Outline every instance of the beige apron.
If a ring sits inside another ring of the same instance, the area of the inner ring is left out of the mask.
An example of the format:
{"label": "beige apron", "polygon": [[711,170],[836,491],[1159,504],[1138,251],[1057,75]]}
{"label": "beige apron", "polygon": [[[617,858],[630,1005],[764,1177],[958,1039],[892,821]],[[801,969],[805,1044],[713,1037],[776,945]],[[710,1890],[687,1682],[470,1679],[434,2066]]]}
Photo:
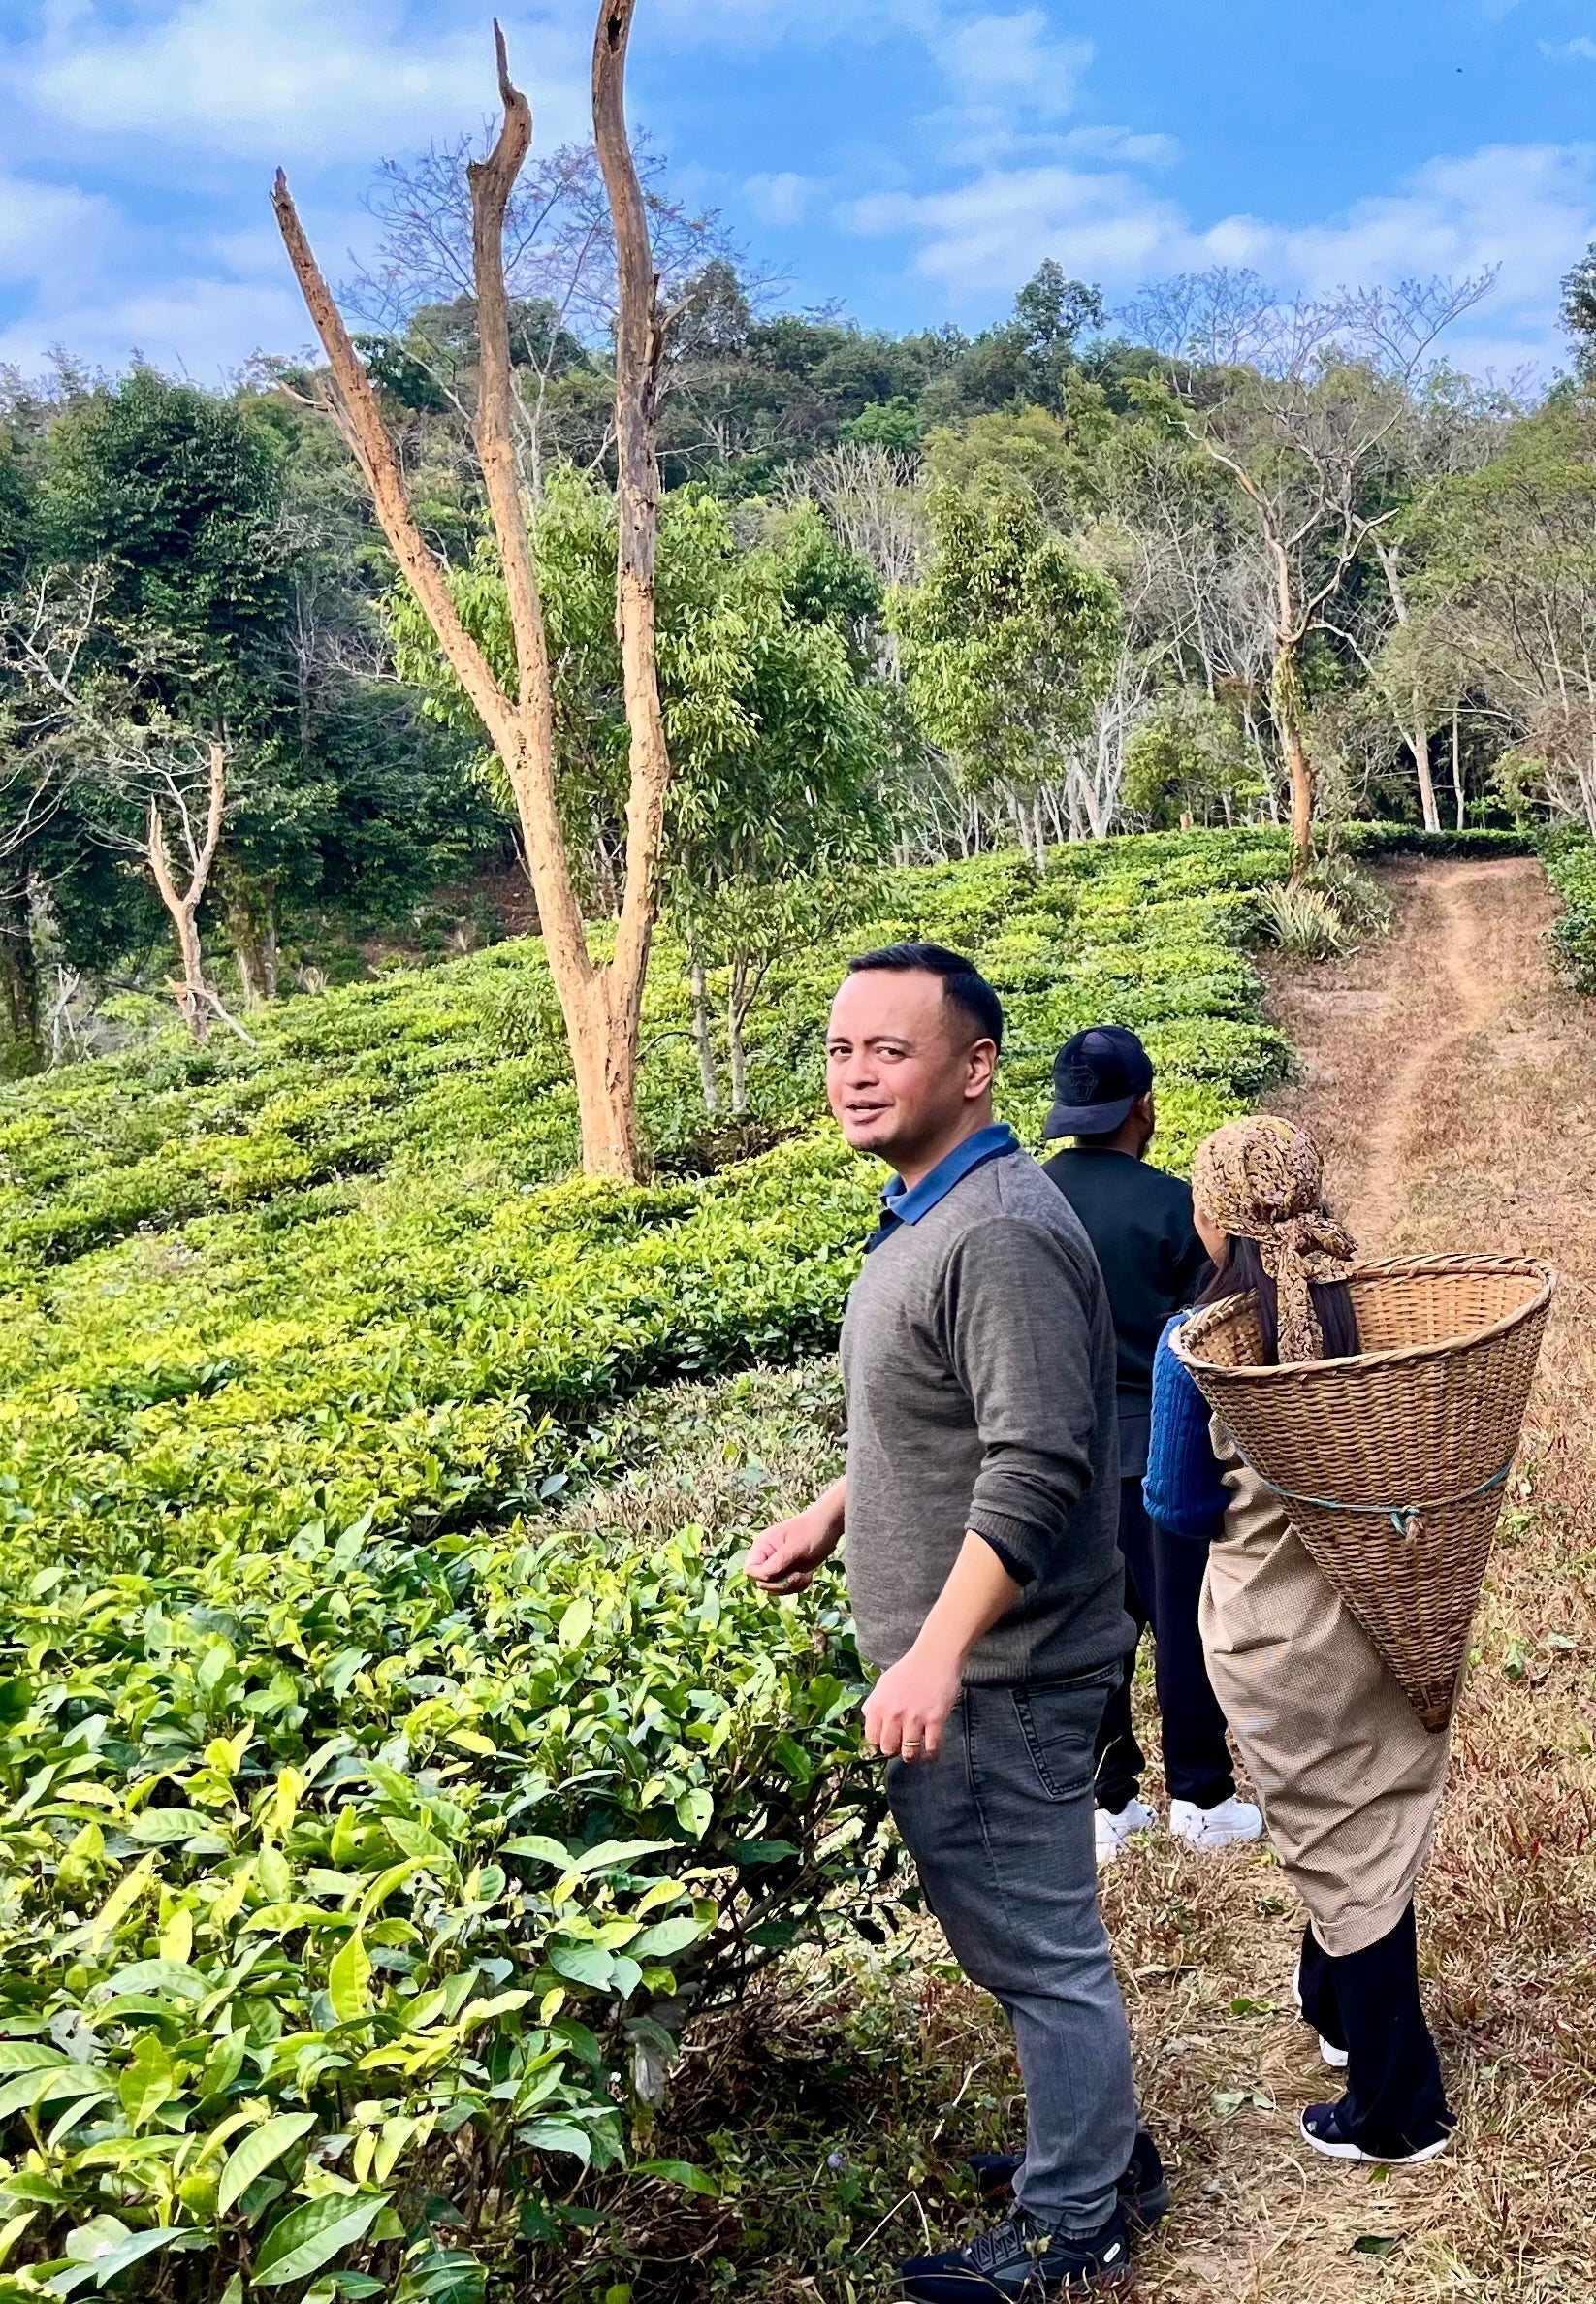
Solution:
{"label": "beige apron", "polygon": [[1431,1735],[1421,1726],[1392,1677],[1288,1524],[1280,1501],[1242,1461],[1217,1418],[1210,1432],[1230,1497],[1222,1536],[1211,1548],[1198,1616],[1210,1677],[1261,1805],[1272,1844],[1325,1950],[1340,1957],[1377,1942],[1399,1921],[1429,1854],[1448,1764],[1450,1735]]}

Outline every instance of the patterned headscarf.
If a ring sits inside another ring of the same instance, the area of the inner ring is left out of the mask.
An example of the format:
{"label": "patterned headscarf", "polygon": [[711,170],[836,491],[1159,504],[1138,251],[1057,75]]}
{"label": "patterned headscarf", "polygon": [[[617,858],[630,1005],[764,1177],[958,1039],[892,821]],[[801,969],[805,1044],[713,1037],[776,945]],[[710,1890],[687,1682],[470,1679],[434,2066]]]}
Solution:
{"label": "patterned headscarf", "polygon": [[1224,1125],[1198,1149],[1192,1175],[1193,1198],[1205,1218],[1228,1234],[1257,1243],[1264,1269],[1278,1287],[1280,1358],[1285,1362],[1322,1358],[1325,1339],[1310,1293],[1311,1285],[1346,1279],[1356,1251],[1352,1236],[1325,1206],[1323,1162],[1316,1143],[1306,1132],[1276,1116],[1254,1116]]}

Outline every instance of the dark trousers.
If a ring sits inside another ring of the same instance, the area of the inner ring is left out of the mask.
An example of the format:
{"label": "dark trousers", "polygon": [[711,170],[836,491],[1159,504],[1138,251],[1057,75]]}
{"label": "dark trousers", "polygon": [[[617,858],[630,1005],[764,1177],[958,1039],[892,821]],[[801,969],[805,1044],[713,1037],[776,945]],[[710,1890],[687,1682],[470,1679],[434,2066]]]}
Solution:
{"label": "dark trousers", "polygon": [[1367,2152],[1396,2156],[1433,2144],[1452,2125],[1436,2052],[1420,2003],[1414,1907],[1411,1903],[1394,1928],[1377,1943],[1339,1958],[1322,1949],[1309,1928],[1303,1937],[1299,1988],[1304,2017],[1331,2045],[1348,2051],[1347,2089],[1340,2107],[1343,2128]]}
{"label": "dark trousers", "polygon": [[1117,2181],[1130,2162],[1137,2125],[1128,2027],[1098,1901],[1092,1810],[1093,1752],[1110,1668],[1069,1682],[967,1685],[949,1719],[937,1760],[889,1763],[886,1782],[892,1810],[931,1905],[965,1974],[998,1998],[1012,2026],[1027,2105],[1027,2153],[1014,2186],[1019,2203],[1053,2229],[1076,2236],[1099,2231],[1114,2209]]}
{"label": "dark trousers", "polygon": [[[1125,1604],[1140,1634],[1150,1625],[1155,1643],[1155,1684],[1160,1714],[1165,1774],[1169,1796],[1209,1808],[1236,1790],[1223,1713],[1209,1682],[1197,1623],[1197,1605],[1207,1559],[1205,1545],[1160,1530],[1146,1517],[1139,1477],[1122,1480],[1118,1538],[1126,1572]],[[1124,1679],[1105,1709],[1097,1753],[1096,1805],[1117,1814],[1137,1794],[1145,1759],[1133,1728],[1131,1693],[1135,1648],[1126,1658]]]}

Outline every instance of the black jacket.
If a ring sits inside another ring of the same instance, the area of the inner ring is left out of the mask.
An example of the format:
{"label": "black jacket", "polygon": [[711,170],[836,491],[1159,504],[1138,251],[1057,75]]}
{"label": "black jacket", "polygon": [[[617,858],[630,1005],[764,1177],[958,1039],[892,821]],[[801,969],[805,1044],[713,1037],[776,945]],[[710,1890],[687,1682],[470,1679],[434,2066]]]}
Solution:
{"label": "black jacket", "polygon": [[1043,1170],[1070,1201],[1090,1238],[1103,1275],[1115,1327],[1122,1477],[1137,1477],[1145,1469],[1154,1354],[1168,1318],[1191,1304],[1207,1277],[1207,1260],[1194,1227],[1190,1187],[1181,1179],[1125,1153],[1069,1147],[1043,1164]]}

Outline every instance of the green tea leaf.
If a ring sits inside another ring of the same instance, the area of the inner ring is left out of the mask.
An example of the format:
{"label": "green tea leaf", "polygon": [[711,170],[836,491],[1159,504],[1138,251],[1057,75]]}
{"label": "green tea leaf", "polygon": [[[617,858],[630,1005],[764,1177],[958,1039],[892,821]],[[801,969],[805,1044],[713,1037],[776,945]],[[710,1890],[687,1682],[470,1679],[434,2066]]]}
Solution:
{"label": "green tea leaf", "polygon": [[613,1957],[600,1947],[592,1944],[561,1944],[553,1946],[549,1953],[550,1964],[558,1973],[594,1989],[606,1989],[611,1983],[614,1968]]}
{"label": "green tea leaf", "polygon": [[696,1941],[707,1933],[706,1925],[686,1914],[670,1918],[645,1931],[626,1946],[628,1953],[636,1959],[666,1959]]}
{"label": "green tea leaf", "polygon": [[118,1995],[132,1993],[164,1993],[193,2001],[204,2000],[210,1988],[209,1981],[187,1964],[165,1959],[153,1959],[137,1962],[117,1971],[111,1980],[112,1991]]}
{"label": "green tea leaf", "polygon": [[564,1651],[580,1647],[592,1627],[594,1613],[591,1603],[586,1597],[579,1597],[570,1604],[561,1617],[558,1631],[559,1646]]}
{"label": "green tea leaf", "polygon": [[141,2033],[132,2059],[118,2081],[117,2092],[131,2127],[136,2130],[144,2126],[175,2093],[176,2084],[170,2058],[158,2034],[150,2030]]}
{"label": "green tea leaf", "polygon": [[148,2256],[177,2240],[195,2235],[195,2226],[160,2226],[134,2233],[106,2255],[94,2258],[95,2286],[101,2288]]}
{"label": "green tea leaf", "polygon": [[309,2277],[342,2250],[363,2238],[389,2197],[387,2193],[357,2194],[324,2193],[286,2213],[266,2233],[253,2268],[252,2283],[255,2287],[280,2286]]}
{"label": "green tea leaf", "polygon": [[716,2177],[710,2172],[688,2161],[670,2160],[637,2162],[635,2173],[640,2175],[656,2177],[678,2184],[689,2192],[706,2197],[717,2198],[720,2197],[720,2187]]}
{"label": "green tea leaf", "polygon": [[275,2115],[246,2135],[229,2156],[221,2171],[217,2191],[217,2215],[225,2216],[254,2181],[316,2125],[315,2114],[305,2113]]}
{"label": "green tea leaf", "polygon": [[334,2011],[340,2023],[352,2023],[368,2013],[371,2004],[369,1989],[371,1963],[361,1934],[356,1930],[330,1963],[328,1991]]}

